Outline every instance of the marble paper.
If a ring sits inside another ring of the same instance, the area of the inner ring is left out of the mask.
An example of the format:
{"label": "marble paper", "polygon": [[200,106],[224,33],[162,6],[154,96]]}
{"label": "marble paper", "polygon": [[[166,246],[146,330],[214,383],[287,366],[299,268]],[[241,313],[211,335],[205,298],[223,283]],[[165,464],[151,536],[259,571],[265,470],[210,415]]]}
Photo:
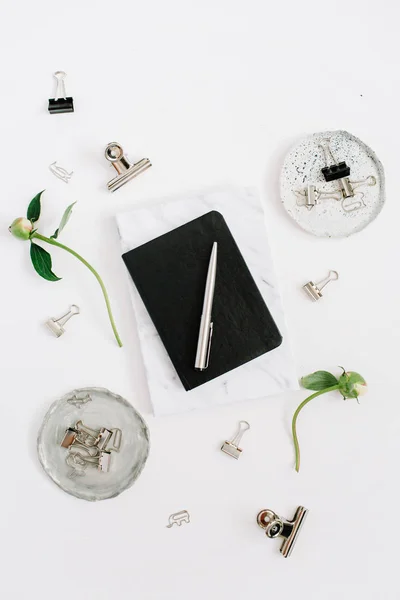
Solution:
{"label": "marble paper", "polygon": [[166,415],[206,407],[231,403],[242,400],[259,398],[298,388],[297,380],[274,269],[267,239],[263,208],[255,190],[226,187],[202,193],[188,195],[147,204],[117,215],[117,224],[124,253],[212,210],[217,210],[223,215],[257,285],[284,339],[281,346],[193,390],[185,391],[162,343],[155,327],[128,273],[129,282],[154,415]]}

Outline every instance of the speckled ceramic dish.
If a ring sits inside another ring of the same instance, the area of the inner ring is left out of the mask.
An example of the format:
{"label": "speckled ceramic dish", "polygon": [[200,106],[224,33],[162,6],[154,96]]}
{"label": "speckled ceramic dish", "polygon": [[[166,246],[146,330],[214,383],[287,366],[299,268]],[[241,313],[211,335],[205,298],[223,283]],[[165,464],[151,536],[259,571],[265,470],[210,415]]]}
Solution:
{"label": "speckled ceramic dish", "polygon": [[[336,237],[345,237],[362,230],[378,216],[385,201],[385,183],[383,166],[372,150],[360,140],[346,131],[326,131],[303,138],[286,156],[282,170],[280,185],[282,202],[289,215],[305,230],[317,236]],[[338,192],[338,182],[326,182],[321,170],[326,164],[324,153],[320,146],[326,139],[330,139],[329,145],[337,162],[345,161],[350,168],[349,181],[354,184],[355,198],[348,200],[343,206],[342,199],[328,198],[329,194]],[[316,205],[310,209],[303,204],[304,199],[303,195],[308,184],[313,184],[322,194]],[[343,207],[347,207],[360,206],[351,212],[346,212]]]}
{"label": "speckled ceramic dish", "polygon": [[[140,474],[146,462],[149,451],[149,434],[147,426],[140,414],[123,398],[103,388],[82,388],[72,391],[53,403],[46,415],[38,435],[37,446],[39,459],[45,471],[58,486],[68,493],[82,499],[94,501],[115,497],[131,486]],[[121,430],[121,443],[119,451],[110,451],[110,472],[102,472],[92,465],[80,471],[78,463],[77,468],[67,463],[68,449],[61,446],[66,430],[80,420],[87,426],[97,430],[102,427]]]}

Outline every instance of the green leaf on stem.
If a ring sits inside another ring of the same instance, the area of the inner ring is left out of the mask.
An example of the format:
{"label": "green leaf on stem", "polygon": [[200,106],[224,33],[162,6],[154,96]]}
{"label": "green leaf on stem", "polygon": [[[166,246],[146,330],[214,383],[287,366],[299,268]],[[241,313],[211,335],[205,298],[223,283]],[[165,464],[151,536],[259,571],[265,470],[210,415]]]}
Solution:
{"label": "green leaf on stem", "polygon": [[319,391],[324,389],[338,384],[337,378],[332,374],[326,371],[317,371],[301,379],[301,384],[304,388],[316,391]]}
{"label": "green leaf on stem", "polygon": [[57,239],[58,236],[64,228],[68,222],[71,215],[72,209],[76,202],[75,202],[68,206],[63,215],[60,224],[58,228],[52,236],[49,236],[53,239]]}
{"label": "green leaf on stem", "polygon": [[32,242],[31,243],[30,254],[32,263],[36,271],[40,276],[49,281],[57,281],[61,279],[52,272],[52,262],[51,255],[44,249],[40,246]]}
{"label": "green leaf on stem", "polygon": [[41,196],[44,191],[43,189],[42,191],[35,196],[31,201],[28,207],[27,212],[27,218],[33,223],[37,221],[39,219],[41,211]]}

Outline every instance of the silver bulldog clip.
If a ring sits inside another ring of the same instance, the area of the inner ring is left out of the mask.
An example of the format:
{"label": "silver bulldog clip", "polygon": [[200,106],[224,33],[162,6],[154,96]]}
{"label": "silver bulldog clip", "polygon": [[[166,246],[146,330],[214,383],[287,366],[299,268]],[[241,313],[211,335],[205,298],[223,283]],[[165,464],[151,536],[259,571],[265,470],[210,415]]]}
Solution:
{"label": "silver bulldog clip", "polygon": [[113,142],[108,144],[105,150],[105,157],[110,162],[117,172],[117,176],[108,182],[107,186],[109,191],[115,191],[120,188],[120,187],[152,166],[150,161],[148,158],[144,158],[134,164],[130,163],[126,156],[124,155],[122,147],[117,142]]}
{"label": "silver bulldog clip", "polygon": [[58,319],[51,318],[46,321],[47,326],[56,337],[59,337],[65,333],[64,327],[67,322],[71,317],[80,313],[80,308],[76,305],[71,305],[69,311]]}
{"label": "silver bulldog clip", "polygon": [[240,457],[242,449],[238,447],[243,435],[251,427],[247,421],[240,421],[238,429],[234,437],[229,441],[225,441],[221,447],[221,449],[223,452],[236,459]]}
{"label": "silver bulldog clip", "polygon": [[309,510],[299,505],[292,520],[286,520],[280,517],[270,509],[263,509],[257,516],[257,522],[260,527],[265,530],[267,537],[271,538],[282,537],[284,540],[281,546],[280,551],[285,558],[290,556],[292,552]]}
{"label": "silver bulldog clip", "polygon": [[328,275],[325,279],[315,284],[311,281],[304,285],[303,288],[311,298],[312,300],[316,301],[320,299],[323,295],[322,290],[330,281],[334,281],[339,278],[339,274],[335,271],[331,270]]}

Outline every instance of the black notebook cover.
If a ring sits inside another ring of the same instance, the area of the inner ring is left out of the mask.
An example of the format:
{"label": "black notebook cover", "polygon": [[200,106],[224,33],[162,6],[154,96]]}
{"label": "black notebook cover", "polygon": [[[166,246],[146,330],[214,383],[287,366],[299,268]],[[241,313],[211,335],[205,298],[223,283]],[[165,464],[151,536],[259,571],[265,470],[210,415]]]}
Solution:
{"label": "black notebook cover", "polygon": [[[221,375],[278,347],[282,341],[280,333],[222,215],[216,211],[212,211],[124,254],[123,259],[185,389],[190,390]],[[215,240],[218,244],[217,270],[212,319],[214,325],[209,366],[205,371],[197,372],[194,367],[207,273],[212,247]]]}

